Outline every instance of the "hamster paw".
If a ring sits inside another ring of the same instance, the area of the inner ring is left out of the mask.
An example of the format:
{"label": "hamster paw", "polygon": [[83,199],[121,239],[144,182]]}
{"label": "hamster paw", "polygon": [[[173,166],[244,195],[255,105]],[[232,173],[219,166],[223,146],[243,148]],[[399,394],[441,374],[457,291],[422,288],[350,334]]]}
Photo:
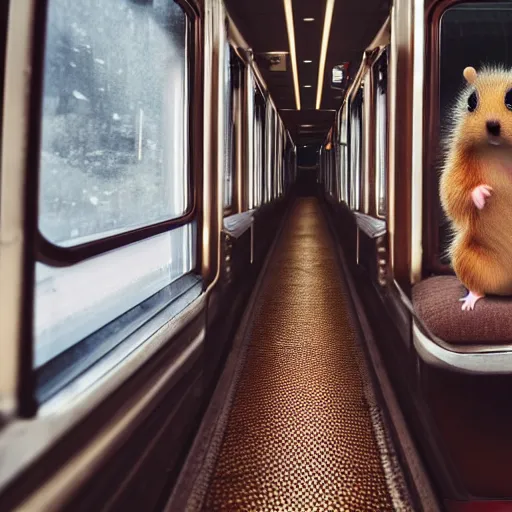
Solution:
{"label": "hamster paw", "polygon": [[485,205],[486,201],[486,197],[490,197],[491,193],[492,187],[485,185],[480,185],[475,187],[471,193],[472,199],[475,205],[478,209],[482,209]]}
{"label": "hamster paw", "polygon": [[459,299],[459,301],[463,302],[462,309],[464,311],[473,310],[477,301],[485,296],[483,295],[479,295],[470,291],[466,297]]}

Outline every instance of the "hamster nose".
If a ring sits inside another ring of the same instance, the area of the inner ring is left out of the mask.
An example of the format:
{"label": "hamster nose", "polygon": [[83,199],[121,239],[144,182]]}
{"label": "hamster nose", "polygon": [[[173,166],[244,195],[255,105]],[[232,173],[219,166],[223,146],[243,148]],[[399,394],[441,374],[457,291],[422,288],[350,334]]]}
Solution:
{"label": "hamster nose", "polygon": [[489,120],[491,121],[487,121],[486,126],[487,130],[491,135],[495,136],[499,136],[500,134],[500,124],[499,122],[494,120]]}

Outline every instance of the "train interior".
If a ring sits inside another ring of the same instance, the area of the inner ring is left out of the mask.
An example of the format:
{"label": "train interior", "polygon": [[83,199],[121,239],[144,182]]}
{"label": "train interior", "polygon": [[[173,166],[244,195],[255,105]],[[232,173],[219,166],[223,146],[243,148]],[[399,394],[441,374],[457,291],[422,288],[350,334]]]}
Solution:
{"label": "train interior", "polygon": [[282,0],[9,0],[0,4],[0,152],[0,510],[40,511],[387,511],[464,512],[512,510],[512,400],[512,303],[508,297],[484,297],[473,311],[462,311],[459,299],[466,293],[449,262],[453,229],[441,205],[439,186],[454,101],[464,85],[462,69],[490,64],[512,67],[512,3],[450,0]]}

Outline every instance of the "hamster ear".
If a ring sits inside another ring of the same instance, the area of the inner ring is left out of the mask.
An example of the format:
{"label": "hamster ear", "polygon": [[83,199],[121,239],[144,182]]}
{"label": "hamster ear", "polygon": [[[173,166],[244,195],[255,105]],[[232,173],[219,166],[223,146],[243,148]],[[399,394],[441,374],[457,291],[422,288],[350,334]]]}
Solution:
{"label": "hamster ear", "polygon": [[472,67],[466,67],[463,72],[463,75],[466,80],[469,84],[473,84],[477,78],[477,74],[476,70]]}

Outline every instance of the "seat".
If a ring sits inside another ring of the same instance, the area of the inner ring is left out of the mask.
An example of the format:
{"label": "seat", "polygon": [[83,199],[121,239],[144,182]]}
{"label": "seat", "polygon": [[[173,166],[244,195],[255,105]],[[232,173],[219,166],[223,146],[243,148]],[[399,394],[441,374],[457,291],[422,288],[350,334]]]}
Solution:
{"label": "seat", "polygon": [[412,297],[413,307],[418,317],[435,336],[450,344],[459,345],[512,344],[512,297],[487,297],[478,301],[473,311],[462,311],[460,299],[466,295],[467,291],[455,276],[434,276],[419,283],[413,288]]}

